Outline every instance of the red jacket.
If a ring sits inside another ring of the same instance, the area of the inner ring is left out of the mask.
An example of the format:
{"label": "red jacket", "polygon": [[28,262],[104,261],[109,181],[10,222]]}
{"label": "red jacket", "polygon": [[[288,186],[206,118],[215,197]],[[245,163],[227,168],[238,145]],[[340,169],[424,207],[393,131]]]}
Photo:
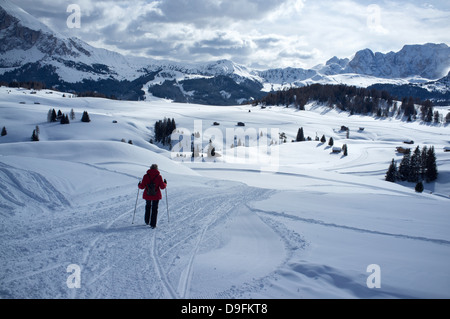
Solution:
{"label": "red jacket", "polygon": [[[148,200],[161,200],[162,198],[161,189],[165,189],[167,185],[164,182],[162,176],[161,176],[159,171],[155,169],[147,170],[147,174],[143,177],[142,182],[137,186],[141,189],[145,189],[143,196],[143,199]],[[156,196],[151,196],[147,195],[146,188],[146,187],[152,180],[156,186],[157,193]]]}

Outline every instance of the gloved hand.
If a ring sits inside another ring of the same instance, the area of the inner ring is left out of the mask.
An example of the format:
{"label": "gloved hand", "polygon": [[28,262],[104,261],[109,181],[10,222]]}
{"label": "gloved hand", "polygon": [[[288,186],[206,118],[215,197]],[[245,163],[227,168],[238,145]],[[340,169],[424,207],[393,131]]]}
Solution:
{"label": "gloved hand", "polygon": [[138,184],[138,187],[140,187],[141,183],[140,181]]}
{"label": "gloved hand", "polygon": [[165,179],[164,178],[164,183],[167,184],[167,180]]}

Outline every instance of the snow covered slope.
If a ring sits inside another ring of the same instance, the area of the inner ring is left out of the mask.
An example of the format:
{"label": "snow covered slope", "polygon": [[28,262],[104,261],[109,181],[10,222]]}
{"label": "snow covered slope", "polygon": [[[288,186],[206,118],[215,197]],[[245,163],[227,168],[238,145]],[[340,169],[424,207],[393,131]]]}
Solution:
{"label": "snow covered slope", "polygon": [[[448,127],[348,115],[315,105],[308,105],[308,111],[272,107],[264,109],[241,106],[227,107],[172,103],[156,99],[146,102],[130,102],[88,98],[74,98],[59,92],[23,90],[0,87],[0,127],[6,127],[7,135],[0,137],[0,298],[216,298],[220,299],[237,298],[450,298],[450,236],[449,231],[450,153],[442,151],[450,136]],[[414,139],[417,146],[435,145],[440,176],[436,182],[425,185],[424,194],[415,193],[412,184],[392,184],[383,179],[392,157],[398,161],[402,157],[394,151],[407,138]],[[193,163],[147,142],[153,137],[154,122],[165,117],[175,119],[178,129],[187,134],[202,131],[204,149],[211,139],[221,157]],[[134,225],[132,223],[138,190],[137,184],[152,163],[159,164],[161,173],[168,181],[168,203],[164,197],[160,204],[158,226],[154,231],[143,224],[144,203],[139,192]],[[347,143],[350,155],[333,154],[328,145],[317,142],[290,143],[302,126],[306,136],[325,135],[334,139],[336,147]],[[46,122],[48,111],[52,107],[68,115],[72,108],[76,117],[67,125]],[[278,143],[277,130],[286,134],[288,143],[260,148],[261,132],[274,133],[266,141]],[[238,121],[245,122],[243,146],[232,147],[234,134],[239,135]],[[30,137],[37,124],[40,132],[40,142],[31,142]],[[83,111],[89,112],[91,122],[83,124],[80,120]],[[342,124],[351,128],[349,139],[339,130]],[[267,157],[251,157],[264,151]],[[79,269],[79,277],[74,277],[74,269]],[[80,288],[72,288],[79,278]],[[231,132],[231,144],[226,131]]]}

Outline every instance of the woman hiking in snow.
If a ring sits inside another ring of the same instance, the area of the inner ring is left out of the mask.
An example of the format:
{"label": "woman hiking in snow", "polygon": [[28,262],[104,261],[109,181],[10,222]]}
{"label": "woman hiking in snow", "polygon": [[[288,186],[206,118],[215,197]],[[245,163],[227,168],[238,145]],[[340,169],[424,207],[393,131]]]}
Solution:
{"label": "woman hiking in snow", "polygon": [[139,189],[145,189],[143,196],[143,199],[146,200],[145,215],[145,223],[151,227],[152,229],[156,227],[159,202],[162,198],[161,189],[165,189],[167,185],[167,181],[161,177],[157,164],[153,164],[146,174],[138,185]]}

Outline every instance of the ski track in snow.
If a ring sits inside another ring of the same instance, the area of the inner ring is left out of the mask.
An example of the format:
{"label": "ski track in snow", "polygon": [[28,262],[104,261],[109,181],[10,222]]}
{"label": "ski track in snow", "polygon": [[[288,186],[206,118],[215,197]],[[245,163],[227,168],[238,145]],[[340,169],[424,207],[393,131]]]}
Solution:
{"label": "ski track in snow", "polygon": [[[118,298],[190,298],[196,258],[200,251],[209,245],[209,235],[215,227],[231,218],[236,207],[244,207],[250,201],[260,197],[269,191],[245,186],[237,183],[229,187],[215,181],[205,189],[201,188],[201,197],[192,196],[195,188],[188,192],[184,189],[169,189],[170,224],[168,220],[165,198],[160,202],[157,228],[153,230],[143,224],[145,201],[139,196],[134,225],[131,224],[136,196],[130,185],[113,186],[93,194],[86,194],[86,204],[69,202],[47,179],[35,172],[19,169],[0,163],[0,173],[8,178],[1,178],[3,189],[7,190],[14,186],[9,197],[5,196],[3,205],[16,205],[20,207],[49,206],[49,211],[40,209],[41,213],[50,213],[54,217],[50,225],[40,224],[38,215],[31,217],[37,221],[26,227],[33,233],[24,238],[8,238],[4,250],[10,258],[2,258],[5,267],[1,278],[3,295],[15,298]],[[28,192],[28,187],[21,184],[14,174],[21,174],[36,182],[45,193],[60,199],[56,204],[48,205],[48,200],[39,194]],[[82,289],[64,289],[68,275],[65,268],[71,264],[78,264],[81,268]],[[27,288],[31,282],[45,283],[46,289],[30,294]],[[55,208],[65,210],[69,218],[58,217]],[[31,205],[20,198],[15,199],[19,194],[34,201]],[[123,291],[123,280],[128,280],[129,291]],[[231,291],[216,294],[231,297]],[[20,220],[24,216],[16,216]],[[97,165],[86,164],[93,167]]]}
{"label": "ski track in snow", "polygon": [[[208,245],[208,234],[213,231],[214,226],[225,221],[237,206],[246,204],[248,200],[252,199],[255,193],[266,192],[260,190],[243,187],[238,190],[230,190],[223,194],[216,194],[213,189],[205,198],[203,189],[201,198],[193,198],[189,192],[182,195],[169,199],[171,218],[170,224],[166,222],[167,215],[160,205],[160,219],[164,227],[157,227],[155,234],[152,238],[152,257],[155,261],[157,272],[170,298],[191,298],[190,289],[192,282],[192,278],[195,271],[195,258],[204,245]],[[231,196],[235,196],[232,202],[228,200]],[[181,195],[182,192],[175,192]]]}
{"label": "ski track in snow", "polygon": [[[0,161],[0,195],[8,201],[13,204],[21,207],[25,206],[22,202],[31,201],[48,206],[51,209],[58,207],[62,207],[70,205],[65,196],[61,193],[42,175],[35,172],[22,169],[15,168]],[[1,203],[0,205],[7,207],[12,207],[5,203]],[[27,183],[20,183],[21,179],[27,180]],[[17,198],[17,193],[23,196],[23,198]]]}
{"label": "ski track in snow", "polygon": [[319,225],[327,227],[331,227],[372,234],[379,235],[415,240],[417,240],[439,244],[446,245],[450,245],[450,241],[442,239],[436,239],[417,236],[413,236],[404,234],[398,234],[379,231],[337,224],[333,223],[329,223],[319,220],[308,218],[304,218],[283,212],[268,211],[250,207],[248,208],[260,214],[265,214],[272,217],[283,218],[302,222]]}
{"label": "ski track in snow", "polygon": [[164,296],[160,296],[166,300],[167,298],[176,299],[178,296],[175,290],[168,279],[166,273],[163,268],[160,262],[157,252],[156,234],[157,230],[154,230],[153,236],[152,234],[150,244],[151,258],[152,258],[157,276],[159,278],[164,289]]}

